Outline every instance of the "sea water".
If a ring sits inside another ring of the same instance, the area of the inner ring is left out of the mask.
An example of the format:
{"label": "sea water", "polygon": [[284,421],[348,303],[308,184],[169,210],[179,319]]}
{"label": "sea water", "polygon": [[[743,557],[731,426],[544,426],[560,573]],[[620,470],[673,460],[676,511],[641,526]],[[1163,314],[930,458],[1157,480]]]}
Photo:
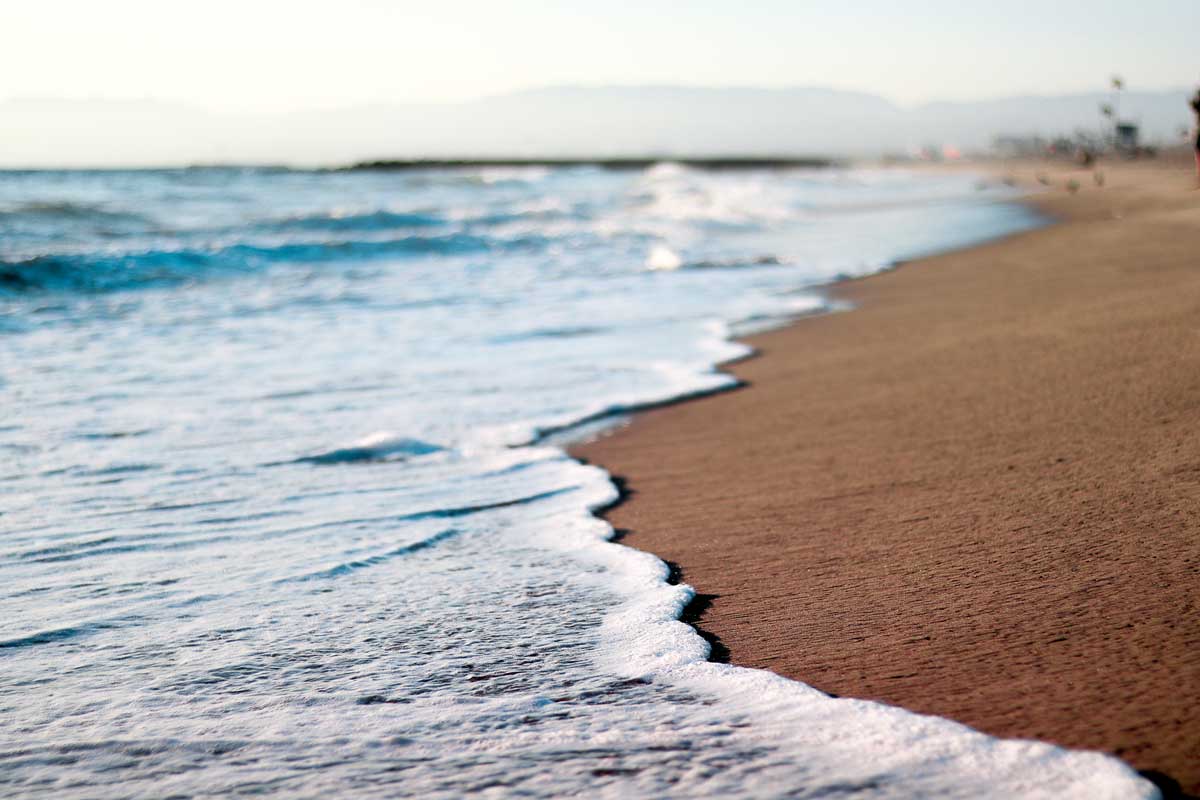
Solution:
{"label": "sea water", "polygon": [[996,740],[947,721],[824,693],[770,674],[707,662],[708,644],[678,618],[691,595],[656,557],[609,542],[612,530],[592,513],[618,497],[608,474],[569,459],[557,444],[574,423],[732,384],[714,365],[747,352],[730,334],[828,307],[819,286],[886,268],[903,259],[1027,229],[1040,223],[1002,187],[965,176],[862,169],[703,172],[663,163],[640,172],[589,168],[455,169],[344,173],[256,169],[1,173],[0,192],[0,795],[54,797],[402,797],[516,796],[663,797],[1146,797],[1155,791],[1117,760],[1042,744]]}

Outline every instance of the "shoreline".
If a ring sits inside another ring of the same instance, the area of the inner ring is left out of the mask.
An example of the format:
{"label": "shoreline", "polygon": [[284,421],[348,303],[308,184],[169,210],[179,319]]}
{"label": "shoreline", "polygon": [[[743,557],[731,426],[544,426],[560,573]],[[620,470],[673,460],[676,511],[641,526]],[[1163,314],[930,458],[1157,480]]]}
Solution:
{"label": "shoreline", "polygon": [[[1177,484],[1200,457],[1185,441],[1181,464],[1129,491],[1120,473],[1162,461],[1162,435],[1184,439],[1200,418],[1200,385],[1182,379],[1192,337],[1185,312],[1200,303],[1200,280],[1188,274],[1187,258],[1200,250],[1200,198],[1184,191],[1188,174],[1157,165],[1102,164],[1107,185],[1058,165],[1020,166],[1021,177],[1054,172],[1049,191],[1025,200],[1055,222],[1029,232],[926,258],[825,289],[830,300],[853,302],[854,314],[806,315],[780,329],[745,337],[757,356],[721,366],[741,387],[636,413],[631,424],[569,448],[573,456],[607,469],[623,496],[605,515],[623,543],[656,554],[698,591],[684,619],[700,625],[718,660],[774,671],[832,694],[875,700],[949,718],[1005,738],[1030,738],[1117,755],[1170,789],[1174,779],[1188,792],[1200,790],[1200,723],[1187,718],[1200,699],[1200,671],[1186,660],[1200,642],[1200,630],[1185,611],[1200,584],[1200,508]],[[1156,381],[1169,396],[1171,419],[1147,421]],[[1154,346],[1161,320],[1134,303],[1161,302],[1174,327]],[[1136,370],[1141,383],[1107,394],[1105,385]],[[1167,587],[1156,594],[1138,590],[1157,581]],[[1158,438],[1139,447],[1148,427]]]}
{"label": "shoreline", "polygon": [[824,169],[842,165],[842,160],[821,156],[802,157],[790,156],[690,156],[670,157],[669,156],[529,158],[520,157],[423,159],[381,159],[357,162],[348,166],[333,168],[333,171],[406,171],[424,169],[481,168],[512,168],[545,167],[550,168],[591,167],[614,171],[639,171],[661,164],[671,163],[695,169],[715,171],[734,171],[768,169]]}

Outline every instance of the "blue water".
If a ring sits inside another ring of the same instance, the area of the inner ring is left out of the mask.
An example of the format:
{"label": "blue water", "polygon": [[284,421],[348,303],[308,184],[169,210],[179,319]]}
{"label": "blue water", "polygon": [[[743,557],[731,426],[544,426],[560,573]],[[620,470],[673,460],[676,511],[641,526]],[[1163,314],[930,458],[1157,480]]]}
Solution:
{"label": "blue water", "polygon": [[706,173],[667,164],[636,173],[584,168],[325,173],[256,169],[0,173],[0,795],[41,797],[394,796],[805,797],[1145,797],[1152,791],[1116,760],[1032,743],[998,741],[949,722],[855,700],[836,700],[770,674],[706,662],[707,644],[677,619],[692,590],[670,584],[660,560],[608,542],[612,530],[591,513],[617,496],[606,473],[569,460],[558,445],[576,422],[731,383],[713,365],[746,352],[729,335],[827,307],[818,286],[885,268],[897,260],[1026,229],[1039,223],[1002,188],[969,178],[877,170],[794,170]]}

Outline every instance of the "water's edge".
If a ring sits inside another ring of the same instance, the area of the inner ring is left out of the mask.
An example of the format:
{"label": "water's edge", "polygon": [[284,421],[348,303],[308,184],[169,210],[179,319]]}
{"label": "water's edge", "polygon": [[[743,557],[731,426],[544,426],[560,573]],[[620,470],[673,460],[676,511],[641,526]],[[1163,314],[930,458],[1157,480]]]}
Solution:
{"label": "water's edge", "polygon": [[[685,566],[665,560],[653,553],[624,543],[624,539],[634,531],[615,528],[607,514],[627,501],[632,494],[629,478],[609,471],[605,466],[591,462],[574,452],[575,446],[611,435],[618,429],[630,425],[641,412],[679,405],[695,400],[753,387],[727,370],[730,366],[761,357],[764,353],[744,340],[754,336],[789,328],[813,317],[853,311],[857,305],[837,295],[840,287],[859,283],[905,267],[916,267],[926,259],[966,252],[1003,241],[1029,235],[1064,222],[1032,202],[1033,193],[1011,201],[1035,213],[1039,223],[1024,230],[983,239],[961,247],[951,247],[893,261],[870,273],[802,287],[817,292],[822,302],[818,308],[777,318],[746,333],[736,334],[730,331],[724,342],[743,348],[743,352],[712,364],[710,369],[729,378],[730,383],[589,414],[577,421],[540,430],[532,444],[553,446],[562,450],[567,457],[581,465],[598,469],[606,474],[616,494],[613,498],[588,510],[608,529],[607,543],[650,556],[662,565],[664,585],[678,587],[686,593],[687,601],[679,607],[676,620],[686,625],[705,643],[707,663],[720,665],[726,669],[769,675],[773,680],[791,683],[803,691],[816,693],[831,700],[841,699],[800,681],[784,677],[767,669],[742,666],[717,635],[702,626],[704,614],[711,606],[716,596],[703,593],[684,581]],[[1138,772],[1113,754],[1094,752],[1097,756],[1117,762],[1147,784],[1145,797],[1171,800],[1173,781],[1170,777],[1151,772]],[[883,702],[846,698],[857,703],[865,703],[953,725],[992,739],[996,738],[951,719],[923,714]],[[1071,750],[1032,739],[1022,738],[996,741],[1026,742],[1077,753],[1090,751]]]}

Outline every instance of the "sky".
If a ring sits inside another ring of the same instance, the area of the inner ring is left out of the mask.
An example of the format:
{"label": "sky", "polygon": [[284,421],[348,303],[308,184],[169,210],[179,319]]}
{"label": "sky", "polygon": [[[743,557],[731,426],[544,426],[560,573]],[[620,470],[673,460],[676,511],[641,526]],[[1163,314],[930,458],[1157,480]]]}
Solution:
{"label": "sky", "polygon": [[850,0],[813,2],[768,0],[622,3],[514,0],[412,2],[377,0],[0,0],[0,98],[143,99],[182,103],[220,112],[311,110],[365,104],[460,101],[536,87],[563,85],[818,86],[866,91],[902,104],[1102,90],[1111,74],[1120,73],[1132,88],[1157,89],[1200,84],[1196,37],[1200,27],[1200,0]]}

